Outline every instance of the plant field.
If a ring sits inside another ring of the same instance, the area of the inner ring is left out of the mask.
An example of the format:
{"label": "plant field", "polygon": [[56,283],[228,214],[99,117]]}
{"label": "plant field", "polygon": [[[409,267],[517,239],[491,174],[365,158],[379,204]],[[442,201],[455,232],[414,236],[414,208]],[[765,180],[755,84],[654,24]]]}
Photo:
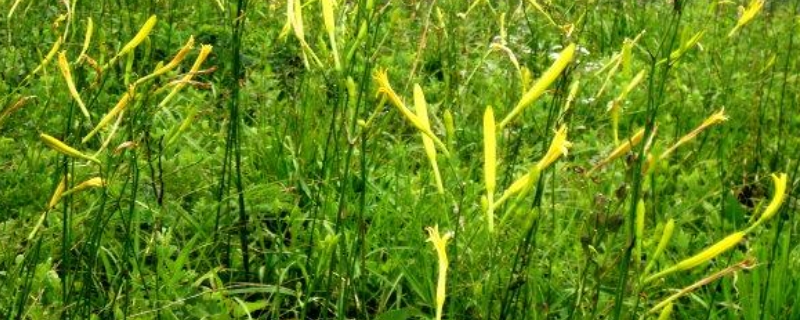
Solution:
{"label": "plant field", "polygon": [[56,1],[0,0],[0,319],[800,319],[800,220],[798,214],[800,151],[800,0],[629,1],[483,0],[136,0]]}

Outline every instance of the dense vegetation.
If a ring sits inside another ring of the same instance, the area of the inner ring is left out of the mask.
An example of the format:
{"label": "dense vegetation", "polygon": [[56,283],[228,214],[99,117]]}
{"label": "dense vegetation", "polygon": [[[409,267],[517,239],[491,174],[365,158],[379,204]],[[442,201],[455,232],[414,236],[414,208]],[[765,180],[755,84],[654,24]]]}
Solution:
{"label": "dense vegetation", "polygon": [[797,217],[799,64],[796,35],[800,29],[800,1],[621,1],[357,0],[49,1],[0,0],[0,29],[0,319],[520,319],[565,318],[800,319],[800,221]]}

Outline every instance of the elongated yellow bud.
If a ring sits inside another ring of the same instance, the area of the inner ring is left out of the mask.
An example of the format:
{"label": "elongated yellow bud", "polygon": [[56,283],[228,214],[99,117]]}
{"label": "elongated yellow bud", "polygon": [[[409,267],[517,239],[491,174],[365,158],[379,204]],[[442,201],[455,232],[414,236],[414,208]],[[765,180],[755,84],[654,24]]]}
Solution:
{"label": "elongated yellow bud", "polygon": [[341,70],[341,66],[339,57],[335,35],[335,23],[334,4],[333,0],[320,0],[322,8],[324,24],[329,37],[330,44],[331,48],[334,58],[335,66],[336,70]]}
{"label": "elongated yellow bud", "polygon": [[80,53],[78,57],[75,62],[75,64],[81,63],[83,60],[90,45],[93,34],[94,27],[93,25],[93,21],[91,17],[89,17],[87,23],[86,31],[82,48]]}
{"label": "elongated yellow bud", "polygon": [[711,260],[726,251],[732,248],[744,238],[745,233],[740,231],[732,234],[715,244],[694,256],[679,262],[676,266],[678,270],[686,270],[691,269]]}
{"label": "elongated yellow bud", "polygon": [[567,127],[562,125],[556,132],[547,152],[538,163],[532,166],[529,172],[519,178],[515,181],[504,191],[502,195],[494,204],[495,208],[499,206],[509,199],[513,195],[517,194],[521,197],[525,196],[532,188],[533,184],[537,181],[541,172],[561,157],[567,154],[569,148],[573,144],[566,140],[567,136]]}
{"label": "elongated yellow bud", "polygon": [[157,21],[156,15],[152,15],[144,24],[137,33],[132,40],[129,41],[120,51],[117,55],[117,57],[124,55],[135,49],[150,33],[155,25]]}
{"label": "elongated yellow bud", "polygon": [[548,167],[562,156],[566,156],[568,153],[568,148],[572,146],[572,143],[566,140],[567,138],[567,126],[562,125],[556,132],[547,152],[543,158],[536,165],[538,170],[542,171]]}
{"label": "elongated yellow bud", "polygon": [[82,182],[76,186],[67,191],[62,194],[65,196],[82,191],[87,189],[92,188],[102,187],[106,185],[106,181],[99,177],[94,177]]}
{"label": "elongated yellow bud", "polygon": [[443,121],[445,129],[447,142],[448,147],[453,147],[455,143],[455,124],[454,119],[452,113],[449,108],[444,110],[443,117]]}
{"label": "elongated yellow bud", "polygon": [[2,113],[0,113],[0,127],[2,127],[2,123],[3,123],[5,119],[25,105],[27,102],[34,98],[36,98],[36,96],[26,96],[19,99],[12,105],[2,110]]}
{"label": "elongated yellow bud", "polygon": [[661,255],[670,241],[674,230],[675,224],[674,219],[669,219],[665,225],[663,229],[662,234],[656,248],[655,252],[649,257],[649,261],[647,265],[643,274],[648,274],[650,269],[652,268],[657,260]]}
{"label": "elongated yellow bud", "polygon": [[573,59],[574,53],[576,48],[575,44],[570,44],[560,53],[558,58],[550,68],[546,70],[532,88],[526,92],[518,103],[506,117],[500,122],[499,127],[501,130],[504,128],[528,106],[541,96],[545,91],[556,79]]}
{"label": "elongated yellow bud", "polygon": [[730,235],[699,253],[689,258],[683,260],[673,266],[645,279],[643,283],[648,283],[652,281],[663,277],[675,272],[688,270],[696,267],[713,259],[723,253],[729,250],[743,240],[746,233],[743,231],[739,231]]}
{"label": "elongated yellow bud", "polygon": [[68,89],[71,95],[76,101],[81,110],[81,111],[88,120],[92,120],[91,119],[90,115],[75,86],[67,60],[66,55],[64,51],[59,53],[58,60],[58,65],[61,72],[67,84]]}
{"label": "elongated yellow bud", "polygon": [[183,61],[186,56],[194,47],[194,37],[190,36],[189,40],[187,42],[178,52],[169,63],[157,69],[152,73],[148,75],[137,80],[134,85],[137,85],[146,81],[153,78],[163,74],[175,68]]}
{"label": "elongated yellow bud", "polygon": [[168,102],[182,89],[190,82],[195,74],[199,71],[202,64],[206,59],[211,52],[213,48],[211,45],[202,45],[199,54],[189,72],[181,79],[178,82],[172,89],[168,95],[159,103],[159,108],[165,107]]}
{"label": "elongated yellow bud", "polygon": [[411,124],[434,141],[434,142],[440,149],[446,157],[449,157],[449,151],[442,141],[428,128],[422,123],[418,116],[417,116],[409,110],[391,86],[388,79],[388,75],[385,69],[383,70],[376,70],[373,76],[378,85],[378,95],[382,94],[387,97],[390,102],[399,110]]}
{"label": "elongated yellow bud", "polygon": [[446,284],[448,265],[449,263],[446,250],[448,242],[452,237],[452,233],[447,233],[443,236],[441,236],[437,224],[433,228],[429,227],[425,228],[429,232],[429,237],[428,241],[432,243],[437,254],[438,260],[438,274],[437,287],[435,299],[436,307],[436,320],[440,320],[442,317],[444,303],[446,299]]}
{"label": "elongated yellow bud", "polygon": [[496,134],[496,126],[493,111],[491,106],[487,106],[483,119],[484,156],[484,174],[485,186],[487,194],[487,210],[486,210],[488,229],[490,233],[494,232],[494,194],[496,187],[496,169],[497,165]]}
{"label": "elongated yellow bud", "polygon": [[779,174],[773,174],[772,177],[774,185],[774,194],[770,203],[760,216],[758,220],[750,227],[745,232],[750,232],[756,227],[762,224],[773,217],[779,210],[786,197],[786,192],[788,181],[788,177],[784,172]]}
{"label": "elongated yellow bud", "polygon": [[41,133],[40,137],[43,142],[51,148],[65,155],[90,161],[98,164],[102,163],[96,158],[85,154],[67,145],[61,141],[45,133]]}
{"label": "elongated yellow bud", "polygon": [[634,147],[640,143],[643,137],[645,129],[643,128],[638,131],[629,139],[625,142],[620,145],[611,152],[608,157],[601,161],[596,164],[592,169],[587,172],[587,175],[591,175],[595,171],[600,168],[606,165],[612,161],[627,153]]}
{"label": "elongated yellow bud", "polygon": [[[444,194],[444,190],[442,180],[437,161],[436,150],[433,140],[425,134],[421,133],[422,142],[427,156],[431,164],[435,180],[437,186],[437,190],[440,194]],[[430,126],[425,97],[421,87],[417,83],[414,86],[414,97],[416,113],[417,117],[419,118],[423,126],[430,130]]]}
{"label": "elongated yellow bud", "polygon": [[670,302],[666,304],[666,305],[662,310],[657,319],[660,320],[669,320],[671,317],[672,312],[673,308],[673,304],[674,303]]}
{"label": "elongated yellow bud", "polygon": [[126,93],[122,97],[118,102],[99,122],[94,129],[89,132],[82,140],[83,144],[84,143],[88,142],[99,130],[103,128],[107,125],[121,112],[125,109],[129,102],[135,91],[135,86],[132,85]]}
{"label": "elongated yellow bud", "polygon": [[62,197],[63,194],[66,188],[67,180],[67,176],[61,178],[61,180],[56,188],[56,189],[51,197],[47,207],[48,209],[49,210],[56,206]]}
{"label": "elongated yellow bud", "polygon": [[43,69],[49,63],[59,50],[61,45],[63,41],[61,37],[58,37],[56,41],[53,46],[50,50],[45,57],[36,68],[25,77],[22,82],[26,82],[34,75]]}

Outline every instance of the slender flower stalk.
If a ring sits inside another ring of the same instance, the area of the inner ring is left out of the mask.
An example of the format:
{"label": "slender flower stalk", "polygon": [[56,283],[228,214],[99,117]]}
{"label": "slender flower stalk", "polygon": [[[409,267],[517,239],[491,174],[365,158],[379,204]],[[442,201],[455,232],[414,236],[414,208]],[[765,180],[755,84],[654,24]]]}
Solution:
{"label": "slender flower stalk", "polygon": [[525,93],[518,103],[506,117],[500,122],[499,127],[500,131],[504,128],[514,119],[527,107],[542,95],[545,91],[556,79],[563,71],[572,60],[577,46],[574,43],[567,46],[559,55],[559,56],[550,68],[546,70],[532,88]]}
{"label": "slender flower stalk", "polygon": [[59,140],[45,133],[41,133],[40,137],[43,142],[51,148],[63,154],[76,158],[87,160],[98,164],[102,163],[96,158],[85,154],[71,147]]}
{"label": "slender flower stalk", "polygon": [[487,208],[486,213],[489,233],[494,233],[494,194],[496,187],[496,169],[497,165],[496,128],[493,111],[491,106],[487,106],[483,119],[484,156],[484,174],[487,202]]}
{"label": "slender flower stalk", "polygon": [[432,243],[437,254],[438,260],[438,276],[435,300],[436,308],[436,320],[441,320],[442,318],[443,308],[446,297],[446,284],[448,264],[448,259],[446,251],[447,242],[452,238],[452,233],[447,233],[443,236],[441,236],[437,224],[433,228],[429,227],[425,228],[429,232],[429,237],[428,241]]}
{"label": "slender flower stalk", "polygon": [[616,159],[629,152],[634,147],[640,143],[643,138],[644,132],[644,128],[642,128],[626,141],[614,149],[606,158],[599,162],[591,169],[587,173],[587,175],[591,175],[595,171],[611,162]]}
{"label": "slender flower stalk", "polygon": [[94,129],[89,132],[82,140],[82,144],[88,142],[96,133],[107,125],[118,115],[124,110],[129,103],[135,92],[135,85],[131,85],[129,89],[122,97],[118,102],[99,122]]}
{"label": "slender flower stalk", "polygon": [[620,93],[618,97],[609,102],[607,110],[611,115],[613,132],[615,144],[619,144],[618,132],[619,122],[623,102],[626,100],[629,94],[644,78],[646,71],[642,70],[636,75]]}
{"label": "slender flower stalk", "polygon": [[[433,140],[426,135],[421,133],[422,142],[427,156],[431,164],[437,188],[438,194],[444,194],[444,189],[439,167],[438,168],[436,149]],[[416,114],[423,126],[430,130],[430,123],[427,110],[427,103],[425,99],[424,93],[419,85],[415,83],[414,88],[414,98]]]}
{"label": "slender flower stalk", "polygon": [[91,121],[91,118],[89,113],[77,90],[73,80],[65,52],[61,51],[58,57],[58,65],[61,72],[67,84],[67,86],[72,97],[74,98],[81,110],[81,111],[86,118]]}
{"label": "slender flower stalk", "polygon": [[[688,294],[697,289],[702,287],[730,274],[733,274],[739,271],[753,269],[756,265],[755,258],[749,257],[735,264],[700,280],[678,291],[651,308],[647,313],[649,314],[654,313],[663,308],[664,309],[658,319],[665,319],[669,317],[670,310],[674,301]],[[665,312],[668,314],[665,316]]]}
{"label": "slender flower stalk", "polygon": [[636,213],[635,221],[636,219],[635,230],[636,239],[635,254],[635,262],[638,267],[641,260],[642,254],[643,241],[645,225],[645,215],[646,213],[644,200],[640,199],[637,204],[635,215]]}
{"label": "slender flower stalk", "polygon": [[678,142],[677,142],[668,149],[662,153],[659,159],[663,160],[667,158],[672,152],[680,146],[690,141],[696,137],[700,133],[707,128],[713,125],[721,123],[729,119],[724,112],[724,107],[721,110],[713,114],[706,119],[696,128],[689,133],[680,138]]}
{"label": "slender flower stalk", "polygon": [[[107,136],[103,142],[101,146],[94,155],[96,157],[106,149],[109,144],[119,128],[120,124],[125,113],[126,109],[122,109],[117,116],[116,120],[110,129]],[[116,154],[119,154],[119,146],[115,151]]]}

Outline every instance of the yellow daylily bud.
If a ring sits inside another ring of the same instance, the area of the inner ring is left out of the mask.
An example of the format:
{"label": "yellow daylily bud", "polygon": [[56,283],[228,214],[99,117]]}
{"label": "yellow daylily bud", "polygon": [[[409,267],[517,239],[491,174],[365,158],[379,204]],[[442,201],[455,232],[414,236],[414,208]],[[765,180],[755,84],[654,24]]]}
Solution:
{"label": "yellow daylily bud", "polygon": [[209,45],[202,45],[199,54],[189,72],[181,79],[178,82],[172,89],[168,95],[159,103],[159,108],[163,108],[179,91],[185,87],[187,83],[191,82],[194,75],[199,71],[201,66],[213,49],[213,46]]}
{"label": "yellow daylily bud", "polygon": [[436,307],[436,320],[440,320],[442,317],[443,307],[446,297],[446,283],[448,263],[446,248],[448,242],[452,237],[452,233],[447,233],[443,236],[440,235],[437,224],[433,228],[429,227],[425,228],[429,232],[429,237],[428,241],[432,243],[437,254],[438,260],[438,275],[436,295],[435,299]]}
{"label": "yellow daylily bud", "polygon": [[645,129],[643,128],[636,132],[633,136],[613,150],[605,159],[599,162],[591,169],[587,173],[587,175],[591,175],[595,171],[600,168],[606,165],[612,161],[627,153],[634,147],[640,143],[643,137]]}
{"label": "yellow daylily bud", "polygon": [[[444,190],[441,176],[438,165],[435,146],[433,140],[425,134],[421,133],[424,148],[427,156],[431,164],[435,180],[437,186],[437,190],[440,194],[444,194]],[[425,97],[421,87],[417,83],[414,86],[414,97],[416,114],[423,126],[430,130],[430,126]]]}
{"label": "yellow daylily bud", "polygon": [[529,91],[526,92],[518,103],[506,117],[500,122],[499,127],[501,130],[507,126],[509,122],[519,115],[523,110],[543,94],[547,88],[551,85],[572,60],[577,46],[574,43],[569,45],[560,53],[558,58],[549,69],[547,69]]}
{"label": "yellow daylily bud", "polygon": [[335,36],[334,4],[333,0],[320,0],[322,6],[323,18],[325,27],[328,34],[334,60],[336,70],[341,70],[341,66]]}
{"label": "yellow daylily bud", "polygon": [[568,148],[572,146],[572,143],[566,140],[567,136],[567,126],[562,125],[556,132],[548,150],[544,157],[538,162],[536,166],[539,171],[543,171],[545,169],[562,156],[566,156],[568,152]]}
{"label": "yellow daylily bud", "polygon": [[673,303],[670,302],[664,307],[659,315],[658,320],[667,320],[671,318],[671,314],[673,309]]}
{"label": "yellow daylily bud", "polygon": [[657,260],[661,255],[670,241],[674,230],[675,224],[674,219],[669,219],[665,225],[655,251],[650,257],[647,265],[643,274],[648,274],[650,269],[652,268]]}
{"label": "yellow daylily bud", "polygon": [[67,180],[68,175],[64,177],[63,176],[52,196],[49,202],[47,207],[48,209],[49,210],[56,206],[62,197],[64,192],[66,188]]}
{"label": "yellow daylily bud", "polygon": [[487,194],[487,208],[486,213],[487,217],[488,229],[490,233],[494,232],[494,193],[496,186],[496,168],[497,164],[496,135],[496,127],[492,107],[488,105],[484,114],[483,123],[484,157],[484,174],[485,186]]}
{"label": "yellow daylily bud", "polygon": [[83,182],[63,193],[63,196],[65,196],[82,191],[87,189],[92,188],[102,187],[106,185],[106,181],[99,177],[94,177]]}
{"label": "yellow daylily bud", "polygon": [[660,272],[645,279],[643,282],[647,283],[675,272],[688,270],[696,267],[713,259],[723,253],[729,250],[743,240],[746,233],[743,231],[739,231],[733,233],[722,240],[707,248],[701,252],[691,257],[681,261],[675,265]]}
{"label": "yellow daylily bud", "polygon": [[101,119],[94,129],[89,132],[82,140],[83,144],[84,143],[88,142],[90,138],[94,136],[98,131],[110,123],[117,115],[121,113],[128,104],[135,91],[135,86],[131,85],[130,89],[126,92],[114,107]]}
{"label": "yellow daylily bud", "polygon": [[59,36],[53,46],[42,61],[40,63],[22,82],[26,82],[29,78],[43,69],[52,59],[56,54],[60,48],[60,47],[63,42],[62,38]]}
{"label": "yellow daylily bud", "polygon": [[562,125],[556,132],[548,150],[541,160],[531,167],[530,171],[515,181],[507,188],[499,199],[495,203],[495,207],[499,206],[509,199],[512,195],[519,194],[519,197],[523,197],[531,190],[533,185],[538,179],[541,172],[548,167],[562,156],[567,154],[569,146],[571,148],[571,142],[567,141],[567,127]]}
{"label": "yellow daylily bud", "polygon": [[759,219],[750,227],[745,232],[750,232],[756,227],[762,224],[773,217],[778,211],[786,197],[786,192],[788,181],[788,176],[784,173],[771,175],[774,185],[774,194],[772,200],[764,211],[760,215]]}
{"label": "yellow daylily bud", "polygon": [[119,57],[135,49],[150,33],[155,25],[157,21],[156,15],[152,15],[144,24],[137,33],[132,40],[129,41],[120,51],[116,56]]}
{"label": "yellow daylily bud", "polygon": [[449,109],[445,109],[443,115],[443,119],[448,145],[450,147],[454,146],[455,140],[455,126],[454,119],[452,113]]}
{"label": "yellow daylily bud", "polygon": [[41,140],[47,145],[53,149],[65,155],[90,161],[98,164],[102,163],[96,158],[80,152],[73,148],[67,145],[61,141],[45,133],[41,133],[40,136]]}
{"label": "yellow daylily bud", "polygon": [[82,112],[87,119],[90,120],[90,115],[75,86],[67,60],[66,55],[64,51],[59,53],[58,60],[58,65],[61,72],[67,84],[68,89],[71,95],[76,101]]}
{"label": "yellow daylily bud", "polygon": [[36,96],[26,96],[20,98],[12,105],[2,110],[2,113],[0,113],[0,125],[2,125],[3,121],[13,113],[18,110],[22,107],[29,101],[34,98],[36,98]]}
{"label": "yellow daylily bud", "polygon": [[93,25],[93,21],[91,17],[89,17],[87,23],[86,31],[82,48],[79,55],[75,62],[76,64],[82,62],[91,42],[94,27]]}
{"label": "yellow daylily bud", "polygon": [[194,37],[190,36],[189,40],[187,42],[178,52],[169,63],[157,69],[152,73],[148,75],[137,80],[133,85],[137,85],[146,81],[153,78],[163,74],[175,68],[183,61],[186,56],[194,47]]}
{"label": "yellow daylily bud", "polygon": [[390,102],[399,110],[411,124],[434,141],[434,142],[441,150],[446,157],[449,157],[449,152],[444,144],[430,129],[425,126],[417,116],[408,109],[400,98],[392,88],[389,82],[387,73],[385,69],[381,70],[376,70],[373,76],[378,85],[378,95],[382,94],[387,97]]}

